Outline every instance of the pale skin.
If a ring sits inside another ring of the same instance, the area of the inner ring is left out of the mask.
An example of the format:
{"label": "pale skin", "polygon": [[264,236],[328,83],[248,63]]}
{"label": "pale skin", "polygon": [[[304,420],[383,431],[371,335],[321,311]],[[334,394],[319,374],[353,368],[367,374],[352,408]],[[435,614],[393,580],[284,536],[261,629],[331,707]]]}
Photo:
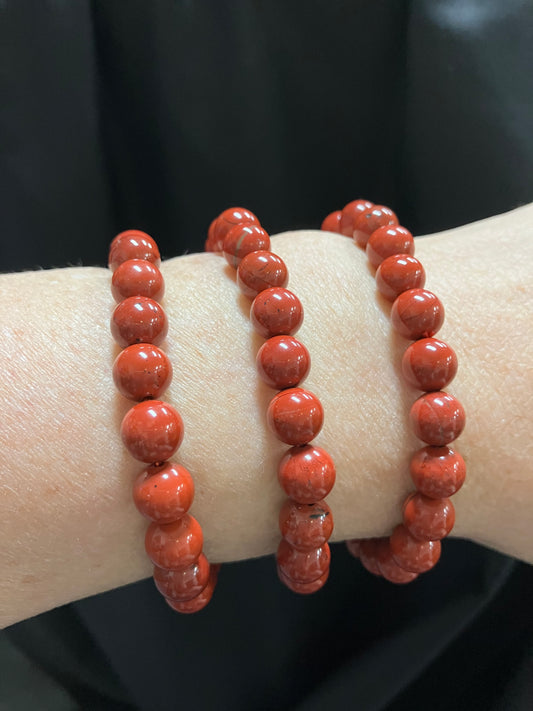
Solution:
{"label": "pale skin", "polygon": [[[107,269],[77,268],[5,275],[0,278],[0,297],[4,307],[0,328],[0,354],[4,370],[2,421],[0,429],[0,624],[1,628],[59,605],[147,577],[152,571],[142,543],[147,523],[132,504],[131,483],[143,466],[125,451],[118,434],[121,419],[131,404],[115,391],[110,368],[117,352],[107,328],[113,303]],[[533,206],[416,241],[416,254],[427,270],[426,287],[443,299],[447,320],[438,335],[455,349],[460,363],[457,377],[447,390],[458,397],[467,411],[467,427],[455,446],[467,461],[467,482],[454,498],[457,517],[453,536],[467,538],[533,564],[532,375]],[[273,237],[272,249],[285,259],[290,271],[290,286],[304,304],[305,320],[298,334],[312,355],[312,369],[304,386],[319,396],[325,408],[325,425],[315,442],[329,451],[337,467],[337,484],[328,498],[336,522],[332,540],[387,535],[400,520],[401,501],[413,487],[408,470],[409,455],[423,444],[409,432],[408,407],[420,393],[401,382],[399,364],[407,342],[391,331],[388,303],[378,296],[364,253],[342,236],[316,232],[297,232]],[[204,254],[171,259],[161,266],[166,282],[165,306],[171,328],[164,346],[174,366],[174,379],[164,398],[177,407],[186,425],[185,439],[175,458],[195,476],[196,497],[191,511],[204,526],[204,552],[214,562],[234,561],[274,553],[278,542],[277,515],[284,496],[276,479],[277,464],[286,447],[265,428],[265,411],[273,391],[259,382],[253,363],[262,340],[253,333],[248,318],[249,300],[241,296],[231,271],[219,256]]]}

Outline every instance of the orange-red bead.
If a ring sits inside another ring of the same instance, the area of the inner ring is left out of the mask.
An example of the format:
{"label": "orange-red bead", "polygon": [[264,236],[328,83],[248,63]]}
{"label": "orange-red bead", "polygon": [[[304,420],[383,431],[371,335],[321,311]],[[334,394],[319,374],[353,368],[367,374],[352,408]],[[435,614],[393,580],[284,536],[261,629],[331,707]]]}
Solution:
{"label": "orange-red bead", "polygon": [[410,419],[415,435],[428,444],[438,446],[446,445],[459,437],[465,425],[465,412],[460,402],[453,396],[445,392],[438,391],[424,394],[413,403],[410,413]]}
{"label": "orange-red bead", "polygon": [[164,310],[157,302],[149,298],[141,296],[133,296],[124,300],[117,305],[111,317],[111,332],[117,344],[122,347],[138,343],[150,343],[158,345],[164,340],[168,331],[168,323]]}
{"label": "orange-red bead", "polygon": [[121,426],[121,436],[124,444],[132,456],[141,461],[150,464],[163,462],[171,457],[180,445],[184,434],[183,422],[178,412],[172,407],[166,403],[158,400],[146,400],[132,407],[124,416]]}
{"label": "orange-red bead", "polygon": [[355,558],[359,558],[360,554],[361,546],[361,539],[352,539],[346,541],[346,547],[349,553]]}
{"label": "orange-red bead", "polygon": [[113,271],[121,264],[126,261],[136,259],[149,261],[158,267],[161,262],[159,250],[156,243],[151,236],[144,232],[139,230],[128,230],[118,234],[112,241],[110,246],[108,262],[109,268]]}
{"label": "orange-red bead", "polygon": [[297,296],[287,289],[277,287],[267,289],[259,293],[252,303],[250,316],[252,324],[258,333],[264,338],[270,338],[277,335],[293,335],[300,327],[303,321],[303,309],[300,301]]}
{"label": "orange-red bead", "polygon": [[461,454],[448,447],[427,446],[417,451],[413,456],[410,463],[410,471],[413,482],[418,490],[426,496],[437,499],[449,497],[458,491],[464,483],[466,474],[466,466]]}
{"label": "orange-red bead", "polygon": [[341,220],[342,212],[341,210],[337,210],[326,216],[321,225],[321,230],[336,233],[340,233],[340,224]]}
{"label": "orange-red bead", "polygon": [[425,338],[414,342],[406,350],[402,359],[402,373],[407,382],[414,387],[427,391],[440,390],[449,384],[453,379],[457,371],[458,363],[456,355],[452,348],[442,341],[434,338]]}
{"label": "orange-red bead", "polygon": [[165,598],[168,605],[174,610],[183,614],[190,614],[198,612],[204,608],[205,608],[212,598],[217,581],[219,566],[210,565],[210,574],[208,584],[201,593],[190,600],[186,601],[181,601]]}
{"label": "orange-red bead", "polygon": [[309,352],[303,344],[294,337],[282,335],[273,337],[267,340],[258,351],[256,359],[258,374],[269,386],[280,390],[298,385],[308,374],[311,364]]}
{"label": "orange-red bead", "polygon": [[381,575],[377,560],[378,544],[379,539],[365,539],[360,541],[359,552],[359,558],[363,567],[374,575],[379,576]]}
{"label": "orange-red bead", "polygon": [[158,398],[170,384],[172,377],[172,367],[170,361],[164,352],[152,344],[144,343],[139,343],[129,346],[119,353],[113,365],[113,377],[116,387],[123,396],[136,401],[140,401],[150,398]]}
{"label": "orange-red bead", "polygon": [[270,238],[268,234],[260,225],[250,224],[240,224],[232,227],[227,233],[223,243],[223,255],[230,266],[237,269],[240,263],[245,256],[256,251],[268,251],[270,248]]}
{"label": "orange-red bead", "polygon": [[405,502],[403,510],[403,522],[406,528],[413,537],[422,540],[439,540],[447,536],[452,529],[455,522],[455,511],[452,503],[449,498],[437,499],[429,498],[417,492],[409,496]]}
{"label": "orange-red bead", "polygon": [[390,301],[394,301],[400,293],[411,289],[422,288],[425,283],[425,272],[423,267],[419,260],[412,256],[405,254],[397,254],[388,257],[382,261],[378,268],[375,276],[376,280],[376,285],[381,294]]}
{"label": "orange-red bead", "polygon": [[355,218],[359,215],[367,212],[373,208],[374,204],[368,200],[358,199],[347,204],[342,210],[338,231],[342,234],[348,237],[353,237],[354,224]]}
{"label": "orange-red bead", "polygon": [[202,552],[203,542],[203,535],[201,527],[193,516],[186,514],[176,521],[167,524],[151,523],[146,532],[145,541],[146,552],[154,564],[160,568],[165,568],[173,570],[181,570],[190,566],[197,561]]}
{"label": "orange-red bead", "polygon": [[312,393],[301,388],[292,388],[279,393],[272,399],[267,412],[267,421],[270,428],[277,438],[290,445],[301,445],[306,444],[316,437],[322,426],[324,414],[320,400]]}
{"label": "orange-red bead", "polygon": [[153,465],[142,471],[136,478],[133,488],[133,499],[138,510],[145,516],[159,523],[169,523],[178,519],[188,511],[192,503],[194,495],[194,485],[191,475],[185,467],[173,462],[164,462],[163,464]]}
{"label": "orange-red bead", "polygon": [[418,577],[417,573],[413,573],[405,570],[396,563],[392,555],[390,548],[390,542],[388,538],[383,538],[378,540],[376,551],[376,560],[378,569],[383,578],[390,582],[397,584],[405,584],[413,581]]}
{"label": "orange-red bead", "polygon": [[323,546],[309,550],[302,551],[297,549],[287,542],[283,538],[280,542],[277,553],[277,560],[279,568],[283,575],[295,582],[302,583],[309,583],[316,580],[325,574],[329,568],[331,555],[329,546],[326,542]]}
{"label": "orange-red bead", "polygon": [[279,482],[286,494],[295,501],[301,504],[311,504],[319,501],[329,494],[335,482],[336,474],[334,463],[327,451],[314,445],[308,445],[290,448],[280,462],[278,473]]}
{"label": "orange-red bead", "polygon": [[281,581],[292,591],[299,594],[313,594],[322,588],[325,584],[329,576],[329,566],[324,574],[315,580],[310,582],[297,582],[287,577],[278,566],[278,575]]}
{"label": "orange-red bead", "polygon": [[184,602],[192,599],[200,594],[208,584],[210,575],[210,567],[207,559],[204,554],[201,554],[196,561],[187,567],[181,570],[171,570],[154,566],[153,576],[157,588],[164,597],[174,600]]}
{"label": "orange-red bead", "polygon": [[271,252],[265,251],[256,251],[245,256],[239,264],[237,272],[237,282],[243,294],[253,298],[260,292],[266,289],[276,287],[285,287],[288,282],[288,271],[286,266],[282,259],[277,255]]}
{"label": "orange-red bead", "polygon": [[431,569],[439,561],[441,550],[441,545],[440,541],[421,541],[414,538],[407,530],[404,525],[400,524],[394,530],[390,538],[390,548],[394,561],[402,568],[410,572],[419,573],[425,572]]}
{"label": "orange-red bead", "polygon": [[411,289],[400,294],[394,302],[391,311],[391,320],[394,327],[401,336],[414,340],[433,336],[440,328],[444,320],[444,307],[436,295],[424,289]]}
{"label": "orange-red bead", "polygon": [[164,281],[161,273],[157,266],[148,261],[139,259],[131,259],[119,265],[113,274],[111,288],[114,299],[118,302],[126,298],[133,296],[144,296],[152,299],[156,301],[160,301],[164,293]]}
{"label": "orange-red bead", "polygon": [[371,234],[366,245],[366,254],[370,263],[376,268],[388,257],[393,255],[402,254],[413,255],[415,250],[414,240],[411,232],[402,226],[384,225]]}
{"label": "orange-red bead", "polygon": [[244,224],[255,224],[259,225],[259,220],[252,212],[244,208],[236,207],[232,208],[228,208],[219,215],[212,230],[212,251],[218,252],[222,251],[224,240],[227,234],[235,225]]}
{"label": "orange-red bead", "polygon": [[323,501],[311,504],[300,504],[289,499],[282,506],[279,517],[280,532],[285,540],[298,550],[309,550],[320,547],[326,543],[330,537],[333,529],[333,518],[330,507]]}
{"label": "orange-red bead", "polygon": [[354,216],[353,223],[353,238],[358,246],[365,248],[371,234],[381,227],[389,225],[398,225],[398,220],[394,212],[388,207],[381,205],[373,205],[373,207],[364,212],[360,212]]}

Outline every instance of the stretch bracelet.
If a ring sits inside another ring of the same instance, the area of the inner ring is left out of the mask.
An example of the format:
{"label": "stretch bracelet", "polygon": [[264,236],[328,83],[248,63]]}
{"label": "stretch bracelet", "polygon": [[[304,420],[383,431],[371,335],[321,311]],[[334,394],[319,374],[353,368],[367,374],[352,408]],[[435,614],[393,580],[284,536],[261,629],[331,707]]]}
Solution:
{"label": "stretch bracelet", "polygon": [[280,391],[270,402],[267,413],[268,425],[278,439],[291,446],[280,462],[278,473],[280,485],[289,498],[280,509],[279,524],[282,538],[277,551],[277,570],[281,581],[294,592],[305,594],[316,592],[323,587],[329,575],[330,555],[328,541],[333,529],[333,519],[330,508],[324,500],[331,490],[335,480],[335,467],[330,455],[323,449],[311,443],[321,429],[323,421],[323,408],[317,396],[299,386],[309,373],[310,357],[304,345],[294,337],[303,322],[303,310],[299,299],[287,289],[288,271],[282,259],[270,250],[270,238],[253,213],[243,208],[229,208],[211,222],[205,247],[207,251],[222,253],[229,265],[237,271],[237,282],[243,294],[252,300],[250,318],[256,332],[266,340],[259,350],[256,359],[258,374],[268,386]]}
{"label": "stretch bracelet", "polygon": [[403,377],[410,386],[426,392],[413,403],[410,412],[410,422],[416,436],[428,445],[413,454],[410,464],[410,472],[416,491],[408,495],[403,505],[403,523],[396,526],[390,537],[347,541],[348,550],[371,572],[395,583],[406,583],[432,568],[440,558],[441,540],[449,534],[455,522],[454,507],[449,497],[459,490],[465,479],[466,466],[460,454],[447,446],[461,434],[465,424],[464,408],[456,398],[442,390],[451,382],[457,372],[457,356],[448,345],[434,337],[444,322],[444,308],[437,296],[424,288],[426,274],[421,264],[414,256],[414,242],[412,234],[398,223],[397,217],[390,208],[363,200],[357,200],[326,216],[321,229],[352,237],[357,245],[365,251],[370,264],[376,269],[375,278],[378,291],[392,303],[391,316],[392,325],[401,336],[413,341],[404,352],[401,365]]}
{"label": "stretch bracelet", "polygon": [[212,597],[218,573],[218,566],[211,566],[202,552],[203,542],[202,529],[194,517],[187,513],[193,501],[194,485],[190,473],[182,466],[170,460],[181,444],[184,432],[183,421],[177,410],[167,403],[158,399],[171,383],[172,367],[167,355],[158,347],[166,336],[168,328],[166,315],[160,304],[164,291],[164,282],[159,268],[161,260],[158,248],[154,240],[144,232],[130,230],[116,235],[110,246],[109,267],[112,271],[112,295],[118,303],[111,318],[111,332],[117,344],[123,348],[113,364],[113,377],[117,388],[123,396],[138,403],[127,412],[122,421],[121,432],[123,443],[134,458],[149,465],[136,478],[133,488],[133,499],[138,510],[151,521],[146,533],[145,548],[154,565],[153,575],[156,586],[172,609],[182,613],[193,613],[205,607]]}

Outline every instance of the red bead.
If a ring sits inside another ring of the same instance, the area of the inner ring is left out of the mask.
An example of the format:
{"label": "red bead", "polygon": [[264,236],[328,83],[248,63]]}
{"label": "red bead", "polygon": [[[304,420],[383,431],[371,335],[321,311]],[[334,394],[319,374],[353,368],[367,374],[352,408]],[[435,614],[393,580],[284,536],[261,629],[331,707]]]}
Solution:
{"label": "red bead", "polygon": [[282,583],[283,583],[292,591],[299,594],[313,594],[322,588],[325,584],[329,576],[329,567],[323,575],[317,579],[313,581],[305,583],[297,582],[292,580],[285,575],[278,566],[278,575]]}
{"label": "red bead", "polygon": [[286,266],[282,259],[277,255],[271,252],[265,251],[257,251],[249,254],[244,257],[238,267],[237,274],[237,282],[243,294],[254,299],[260,291],[273,287],[285,287],[288,282],[288,271]]}
{"label": "red bead", "polygon": [[158,398],[166,389],[172,380],[172,367],[170,361],[164,352],[152,344],[138,343],[129,346],[119,353],[113,365],[113,377],[116,387],[123,396],[136,401],[140,401],[150,398]]}
{"label": "red bead", "polygon": [[159,523],[170,523],[184,515],[189,509],[192,503],[194,495],[194,487],[193,480],[189,472],[181,465],[171,462],[166,462],[158,465],[153,465],[142,471],[136,478],[133,488],[133,496],[136,507],[143,515]]}
{"label": "red bead", "polygon": [[400,294],[394,302],[391,311],[391,320],[394,327],[401,336],[414,340],[433,336],[442,326],[444,319],[444,307],[436,295],[424,289],[411,289]]}
{"label": "red bead", "polygon": [[303,344],[292,336],[281,335],[270,338],[262,345],[257,354],[256,362],[259,375],[271,388],[282,389],[296,386],[305,379],[308,374],[311,365],[309,352]]}
{"label": "red bead", "polygon": [[113,274],[111,288],[114,299],[118,302],[132,296],[145,296],[158,302],[162,299],[164,292],[164,281],[161,273],[157,266],[147,260],[131,259],[119,265]]}
{"label": "red bead", "polygon": [[321,230],[336,233],[340,233],[340,224],[342,213],[342,211],[338,210],[327,215],[323,221],[321,226]]}
{"label": "red bead", "polygon": [[178,412],[172,407],[166,403],[158,400],[146,400],[132,407],[124,416],[121,427],[121,436],[124,444],[132,456],[145,463],[160,463],[172,457],[182,442],[184,430],[182,420]]}
{"label": "red bead", "polygon": [[410,419],[415,435],[428,444],[438,446],[446,445],[459,437],[465,426],[465,412],[459,401],[453,396],[445,392],[438,391],[424,394],[413,403],[410,413]]}
{"label": "red bead", "polygon": [[268,338],[278,335],[293,335],[300,327],[303,321],[303,308],[298,298],[291,292],[283,288],[276,287],[267,289],[259,293],[252,302],[250,317],[253,325],[258,333],[264,338]]}
{"label": "red bead", "polygon": [[164,310],[157,302],[149,298],[141,296],[133,296],[124,300],[117,305],[111,318],[111,333],[117,344],[122,347],[138,343],[150,343],[158,345],[164,340],[168,331],[168,323]]}
{"label": "red bead", "polygon": [[360,212],[354,216],[353,225],[353,238],[358,246],[365,248],[371,234],[381,227],[388,225],[398,225],[398,220],[395,214],[390,208],[380,205],[376,205],[364,212]]}
{"label": "red bead", "polygon": [[277,555],[277,562],[280,570],[283,574],[292,581],[299,583],[309,583],[316,580],[325,574],[329,568],[331,556],[329,546],[327,543],[320,547],[311,550],[301,551],[290,545],[286,540],[282,539],[279,545]]}
{"label": "red bead", "polygon": [[201,593],[190,600],[183,602],[166,598],[166,602],[172,609],[183,614],[190,614],[198,612],[204,608],[205,608],[212,598],[216,585],[218,574],[218,566],[210,565],[210,577],[207,585]]}
{"label": "red bead", "polygon": [[382,261],[378,268],[375,276],[377,288],[384,297],[390,301],[394,301],[401,292],[416,288],[422,288],[425,283],[425,272],[421,263],[413,256],[402,254],[397,254],[388,257]]}
{"label": "red bead", "polygon": [[203,548],[203,534],[199,523],[190,514],[186,514],[176,521],[165,524],[151,523],[146,531],[145,542],[146,552],[154,564],[160,568],[165,568],[173,570],[181,570],[190,566],[198,560]]}
{"label": "red bead", "polygon": [[118,234],[112,241],[110,245],[109,256],[108,260],[109,268],[113,271],[121,264],[126,261],[136,259],[145,260],[154,264],[159,268],[161,261],[159,250],[156,243],[151,236],[144,232],[137,230],[128,230]]}
{"label": "red bead", "polygon": [[452,503],[449,498],[437,499],[426,497],[419,493],[414,493],[407,498],[403,510],[403,522],[406,528],[414,538],[422,540],[439,540],[447,536],[452,529],[455,522],[455,511]]}
{"label": "red bead", "polygon": [[222,251],[224,240],[227,234],[235,225],[242,224],[260,224],[258,218],[250,211],[244,208],[236,207],[227,209],[220,214],[216,220],[213,230],[213,236],[212,251],[218,252]]}
{"label": "red bead", "polygon": [[312,504],[300,504],[288,499],[282,507],[279,516],[280,532],[285,540],[298,550],[309,550],[323,546],[330,538],[333,528],[333,519],[330,507],[323,501]]}
{"label": "red bead", "polygon": [[426,496],[437,499],[451,496],[459,490],[464,482],[466,474],[466,465],[460,454],[448,447],[439,447],[427,446],[417,451],[411,459],[410,470],[412,479],[417,489]]}
{"label": "red bead", "polygon": [[366,570],[377,576],[381,575],[378,565],[377,558],[377,553],[378,539],[365,539],[360,541],[359,554],[359,559]]}
{"label": "red bead", "polygon": [[378,541],[376,552],[376,559],[378,568],[382,576],[388,581],[397,584],[405,584],[413,581],[419,576],[415,573],[409,572],[403,569],[395,562],[390,549],[390,542],[388,538],[383,538]]}
{"label": "red bead", "polygon": [[415,246],[413,237],[410,231],[401,226],[394,226],[386,225],[379,228],[371,234],[366,245],[366,254],[370,263],[376,268],[389,256],[400,254],[406,254],[412,256],[415,250]]}
{"label": "red bead", "polygon": [[411,386],[427,391],[440,390],[449,384],[453,379],[457,371],[458,364],[456,355],[452,348],[442,341],[432,338],[424,338],[413,343],[406,349],[402,361],[402,372],[405,379]]}
{"label": "red bead", "polygon": [[268,234],[260,225],[250,224],[240,224],[232,227],[227,233],[223,243],[223,255],[230,266],[237,269],[242,259],[248,254],[258,251],[269,251],[270,247],[270,238]]}
{"label": "red bead", "polygon": [[281,487],[290,498],[301,504],[310,504],[318,502],[329,494],[335,482],[336,474],[334,462],[325,449],[312,445],[308,445],[301,447],[293,447],[285,454],[279,465],[278,476]]}
{"label": "red bead", "polygon": [[355,558],[359,558],[360,554],[361,544],[361,540],[359,539],[346,540],[346,547],[349,553]]}
{"label": "red bead", "polygon": [[154,566],[153,577],[157,588],[164,597],[174,600],[184,602],[190,600],[200,594],[208,584],[210,575],[210,568],[209,563],[204,554],[201,554],[198,559],[189,566],[181,570],[171,570]]}
{"label": "red bead", "polygon": [[441,550],[441,546],[440,541],[420,541],[411,536],[411,535],[401,523],[394,530],[390,538],[390,549],[394,560],[399,566],[405,570],[416,573],[422,573],[431,569],[439,561]]}
{"label": "red bead", "polygon": [[374,204],[368,200],[358,199],[347,204],[341,212],[340,222],[338,231],[342,234],[350,238],[353,236],[354,224],[355,218],[359,215],[367,212],[373,208]]}
{"label": "red bead", "polygon": [[306,444],[316,437],[323,424],[323,408],[318,398],[312,393],[301,388],[292,388],[281,392],[274,397],[270,403],[267,413],[267,421],[270,428],[277,438],[290,445],[301,445]]}

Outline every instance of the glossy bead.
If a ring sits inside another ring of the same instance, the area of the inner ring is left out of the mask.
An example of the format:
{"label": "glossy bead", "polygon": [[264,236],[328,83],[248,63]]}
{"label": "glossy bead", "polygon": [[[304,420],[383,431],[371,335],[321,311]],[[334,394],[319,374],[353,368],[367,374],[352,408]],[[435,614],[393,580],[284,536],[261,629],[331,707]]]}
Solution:
{"label": "glossy bead", "polygon": [[188,511],[192,503],[194,495],[194,487],[193,480],[187,469],[176,463],[167,461],[162,464],[150,466],[138,475],[133,485],[133,499],[138,510],[145,516],[159,523],[169,523],[178,519]]}
{"label": "glossy bead", "polygon": [[293,581],[284,574],[278,566],[278,575],[280,580],[292,591],[299,594],[313,594],[322,588],[328,580],[329,574],[329,566],[324,574],[315,580],[310,582],[304,583]]}
{"label": "glossy bead", "polygon": [[394,302],[391,311],[391,321],[397,332],[403,337],[414,340],[433,336],[442,326],[444,319],[444,307],[436,295],[424,289],[411,289],[400,294]]}
{"label": "glossy bead", "polygon": [[405,570],[396,563],[392,555],[390,548],[390,542],[388,538],[383,538],[378,541],[376,552],[376,559],[378,568],[382,576],[388,581],[397,584],[405,584],[411,582],[417,578],[417,574]]}
{"label": "glossy bead", "polygon": [[131,259],[119,265],[113,273],[111,288],[114,299],[118,302],[132,296],[144,296],[159,302],[164,295],[164,281],[161,273],[157,266],[147,260]]}
{"label": "glossy bead", "polygon": [[440,390],[448,385],[454,379],[458,365],[457,357],[452,348],[442,341],[434,338],[425,338],[414,342],[406,350],[402,359],[402,372],[405,379],[412,387],[427,391]]}
{"label": "glossy bead", "polygon": [[285,493],[292,499],[301,504],[310,504],[318,502],[329,494],[335,482],[336,474],[334,462],[325,449],[312,445],[292,447],[281,460],[278,471],[279,482]]}
{"label": "glossy bead", "polygon": [[354,240],[358,246],[365,248],[371,234],[381,227],[388,225],[398,225],[398,220],[394,212],[388,207],[381,205],[374,205],[373,207],[364,212],[360,212],[354,216],[353,225],[353,236]]}
{"label": "glossy bead", "polygon": [[360,539],[353,539],[345,541],[346,547],[348,551],[353,557],[358,559],[360,555],[361,541]]}
{"label": "glossy bead", "polygon": [[289,499],[282,506],[279,517],[279,528],[284,539],[298,550],[309,550],[320,547],[326,543],[330,537],[333,529],[333,518],[330,507],[323,500],[313,504],[300,504]]}
{"label": "glossy bead", "polygon": [[327,543],[320,547],[311,550],[301,551],[289,544],[286,540],[282,539],[280,542],[277,553],[277,561],[280,571],[288,578],[292,581],[299,583],[309,583],[316,580],[325,574],[329,568],[331,556],[329,546]]}
{"label": "glossy bead", "polygon": [[270,338],[262,345],[257,354],[256,361],[258,373],[264,382],[272,388],[283,389],[296,386],[305,379],[308,374],[311,364],[309,352],[303,344],[292,336],[281,335]]}
{"label": "glossy bead", "polygon": [[237,269],[240,263],[245,256],[256,251],[269,251],[270,247],[270,238],[268,234],[260,225],[250,224],[240,224],[232,227],[227,233],[223,243],[223,255],[230,266]]}
{"label": "glossy bead", "polygon": [[400,524],[394,530],[390,538],[390,548],[394,561],[402,568],[410,572],[421,573],[428,571],[437,563],[440,557],[441,549],[440,541],[420,541],[414,538],[407,530],[404,525]]}
{"label": "glossy bead", "polygon": [[404,254],[397,254],[388,257],[382,261],[378,268],[375,276],[377,288],[382,295],[390,301],[394,301],[400,293],[412,289],[424,287],[426,277],[424,269],[419,260],[412,256]]}
{"label": "glossy bead", "polygon": [[249,254],[244,257],[238,267],[237,274],[237,282],[243,294],[254,299],[260,291],[274,287],[285,287],[288,282],[288,271],[286,266],[282,259],[277,255],[271,252],[265,251],[257,251]]}
{"label": "glossy bead", "polygon": [[150,343],[158,345],[164,340],[168,331],[168,322],[164,311],[158,303],[150,298],[139,296],[133,296],[124,300],[117,305],[111,317],[111,333],[117,344],[122,347],[138,343]]}
{"label": "glossy bead", "polygon": [[340,224],[342,213],[341,209],[336,211],[332,212],[326,216],[321,225],[321,230],[336,233],[340,233]]}
{"label": "glossy bead", "polygon": [[220,214],[216,220],[213,230],[213,236],[212,251],[221,252],[226,235],[235,225],[242,224],[260,224],[258,218],[250,211],[244,208],[236,207],[227,209]]}
{"label": "glossy bead", "polygon": [[151,523],[146,531],[145,542],[146,552],[154,564],[160,568],[165,568],[173,570],[181,570],[190,566],[197,561],[202,552],[203,542],[203,535],[201,527],[194,517],[187,514],[173,522],[165,524]]}
{"label": "glossy bead", "polygon": [[255,298],[251,307],[250,317],[255,330],[265,339],[278,335],[293,335],[300,327],[303,321],[303,308],[298,298],[291,292],[283,288],[276,287],[261,291]]}
{"label": "glossy bead", "polygon": [[406,528],[413,537],[420,540],[439,540],[447,536],[452,529],[455,522],[455,511],[452,503],[449,498],[437,499],[426,497],[419,493],[414,493],[409,496],[405,502],[403,509],[403,522]]}
{"label": "glossy bead", "polygon": [[466,466],[461,454],[448,447],[427,446],[417,451],[413,456],[410,463],[410,471],[413,482],[419,492],[428,497],[437,499],[451,496],[459,490],[465,481],[466,471]]}
{"label": "glossy bead", "polygon": [[132,400],[140,401],[150,398],[158,398],[170,384],[172,377],[172,367],[170,361],[164,352],[152,344],[138,343],[127,347],[119,353],[114,363],[112,372],[115,385],[123,396]]}
{"label": "glossy bead", "polygon": [[149,464],[164,462],[174,454],[182,442],[184,430],[182,419],[177,411],[167,403],[157,400],[146,400],[132,407],[124,416],[121,426],[121,436],[124,444],[132,456],[141,461]]}
{"label": "glossy bead", "polygon": [[210,575],[210,569],[209,562],[203,553],[198,558],[198,559],[186,568],[179,570],[171,570],[154,566],[153,576],[155,584],[160,593],[166,598],[183,602],[190,600],[200,594],[208,584]]}
{"label": "glossy bead", "polygon": [[358,199],[349,203],[342,209],[339,227],[338,231],[342,234],[350,238],[353,236],[354,224],[355,218],[359,215],[367,212],[373,208],[374,204],[368,200]]}
{"label": "glossy bead", "polygon": [[406,254],[412,256],[415,250],[415,246],[413,237],[410,231],[401,226],[396,226],[386,225],[379,228],[371,234],[366,245],[366,254],[370,263],[376,268],[389,256],[400,254]]}
{"label": "glossy bead", "polygon": [[128,230],[118,234],[113,240],[110,245],[108,262],[109,268],[113,271],[121,264],[126,261],[136,259],[145,260],[154,264],[159,268],[161,261],[159,250],[156,243],[151,236],[144,232],[137,230]]}
{"label": "glossy bead", "polygon": [[381,575],[378,565],[377,558],[377,553],[378,539],[365,539],[360,541],[359,556],[361,563],[368,571],[377,576]]}
{"label": "glossy bead", "polygon": [[458,438],[465,426],[465,412],[460,402],[453,396],[445,392],[438,391],[424,394],[413,403],[410,413],[410,419],[415,435],[428,444],[436,446],[443,446]]}
{"label": "glossy bead", "polygon": [[301,388],[292,388],[278,393],[270,402],[267,413],[267,421],[270,428],[277,438],[290,445],[303,445],[314,439],[322,427],[324,414],[322,405],[317,397],[312,393]]}
{"label": "glossy bead", "polygon": [[201,593],[190,600],[186,601],[180,601],[167,598],[166,599],[167,604],[174,610],[183,614],[193,614],[205,608],[212,598],[217,581],[218,573],[218,566],[210,565],[210,574],[208,584]]}

